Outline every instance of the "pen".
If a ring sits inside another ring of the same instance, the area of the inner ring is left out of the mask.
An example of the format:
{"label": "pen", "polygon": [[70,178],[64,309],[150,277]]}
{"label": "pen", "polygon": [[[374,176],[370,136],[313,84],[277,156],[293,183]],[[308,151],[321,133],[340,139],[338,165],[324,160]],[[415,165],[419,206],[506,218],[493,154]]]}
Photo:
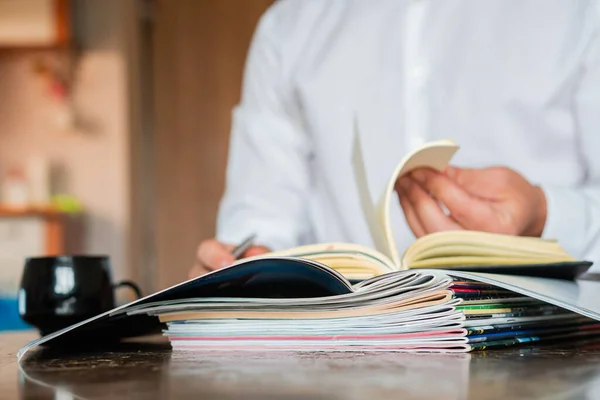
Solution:
{"label": "pen", "polygon": [[233,249],[232,254],[233,256],[236,260],[243,256],[243,255],[253,244],[254,240],[256,236],[255,234],[252,234],[236,247]]}

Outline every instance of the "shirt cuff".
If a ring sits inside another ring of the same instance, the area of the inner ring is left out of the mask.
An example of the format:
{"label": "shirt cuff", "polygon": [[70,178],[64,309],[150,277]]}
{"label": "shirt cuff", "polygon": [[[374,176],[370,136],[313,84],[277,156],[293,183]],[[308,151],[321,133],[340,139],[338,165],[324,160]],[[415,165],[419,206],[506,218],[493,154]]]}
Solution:
{"label": "shirt cuff", "polygon": [[556,239],[561,246],[570,254],[574,257],[581,259],[584,255],[586,239],[586,213],[587,205],[584,197],[572,189],[567,187],[547,186],[541,186],[546,198],[547,208],[546,223],[543,231],[542,238],[551,239]]}

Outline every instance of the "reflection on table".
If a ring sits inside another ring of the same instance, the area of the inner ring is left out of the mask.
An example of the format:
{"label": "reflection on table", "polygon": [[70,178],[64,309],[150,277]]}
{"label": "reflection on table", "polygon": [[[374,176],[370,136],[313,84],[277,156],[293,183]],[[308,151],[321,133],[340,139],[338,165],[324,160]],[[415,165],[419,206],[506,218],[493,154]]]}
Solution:
{"label": "reflection on table", "polygon": [[194,395],[209,398],[308,398],[331,399],[385,398],[466,399],[494,398],[502,399],[552,396],[556,398],[600,398],[600,341],[536,347],[521,347],[468,354],[344,353],[232,352],[221,351],[184,353],[172,352],[167,342],[161,337],[154,337],[143,341],[124,343],[95,351],[75,352],[43,348],[27,355],[21,364],[20,389],[23,397],[50,396],[57,398],[178,398]]}

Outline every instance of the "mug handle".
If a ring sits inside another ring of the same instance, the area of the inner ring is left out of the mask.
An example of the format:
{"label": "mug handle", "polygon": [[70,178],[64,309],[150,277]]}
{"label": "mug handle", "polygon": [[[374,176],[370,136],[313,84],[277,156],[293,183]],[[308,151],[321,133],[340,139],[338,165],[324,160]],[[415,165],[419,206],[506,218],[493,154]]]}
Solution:
{"label": "mug handle", "polygon": [[141,290],[138,285],[131,281],[124,280],[119,282],[112,286],[115,289],[122,287],[128,287],[132,289],[136,294],[137,298],[139,299],[143,297],[142,294]]}

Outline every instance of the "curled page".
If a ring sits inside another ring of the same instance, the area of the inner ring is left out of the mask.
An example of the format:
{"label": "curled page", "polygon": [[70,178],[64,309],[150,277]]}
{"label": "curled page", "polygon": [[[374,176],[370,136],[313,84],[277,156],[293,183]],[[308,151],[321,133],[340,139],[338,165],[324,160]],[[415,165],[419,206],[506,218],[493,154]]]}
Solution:
{"label": "curled page", "polygon": [[[358,124],[355,123],[353,150],[353,159],[352,159],[355,178],[359,193],[358,193],[362,211],[366,219],[371,236],[377,250],[391,259],[388,243],[384,234],[384,228],[379,220],[375,205],[370,196],[363,154],[358,131]],[[394,262],[394,265],[399,265]]]}
{"label": "curled page", "polygon": [[390,200],[397,181],[400,177],[418,168],[425,167],[440,171],[446,168],[459,147],[451,140],[445,139],[427,143],[406,155],[397,166],[390,178],[384,191],[375,205],[370,197],[363,156],[358,129],[358,124],[355,123],[353,154],[353,167],[360,198],[361,206],[366,219],[377,250],[390,258],[399,269],[403,269],[400,253],[397,249],[390,218]]}

